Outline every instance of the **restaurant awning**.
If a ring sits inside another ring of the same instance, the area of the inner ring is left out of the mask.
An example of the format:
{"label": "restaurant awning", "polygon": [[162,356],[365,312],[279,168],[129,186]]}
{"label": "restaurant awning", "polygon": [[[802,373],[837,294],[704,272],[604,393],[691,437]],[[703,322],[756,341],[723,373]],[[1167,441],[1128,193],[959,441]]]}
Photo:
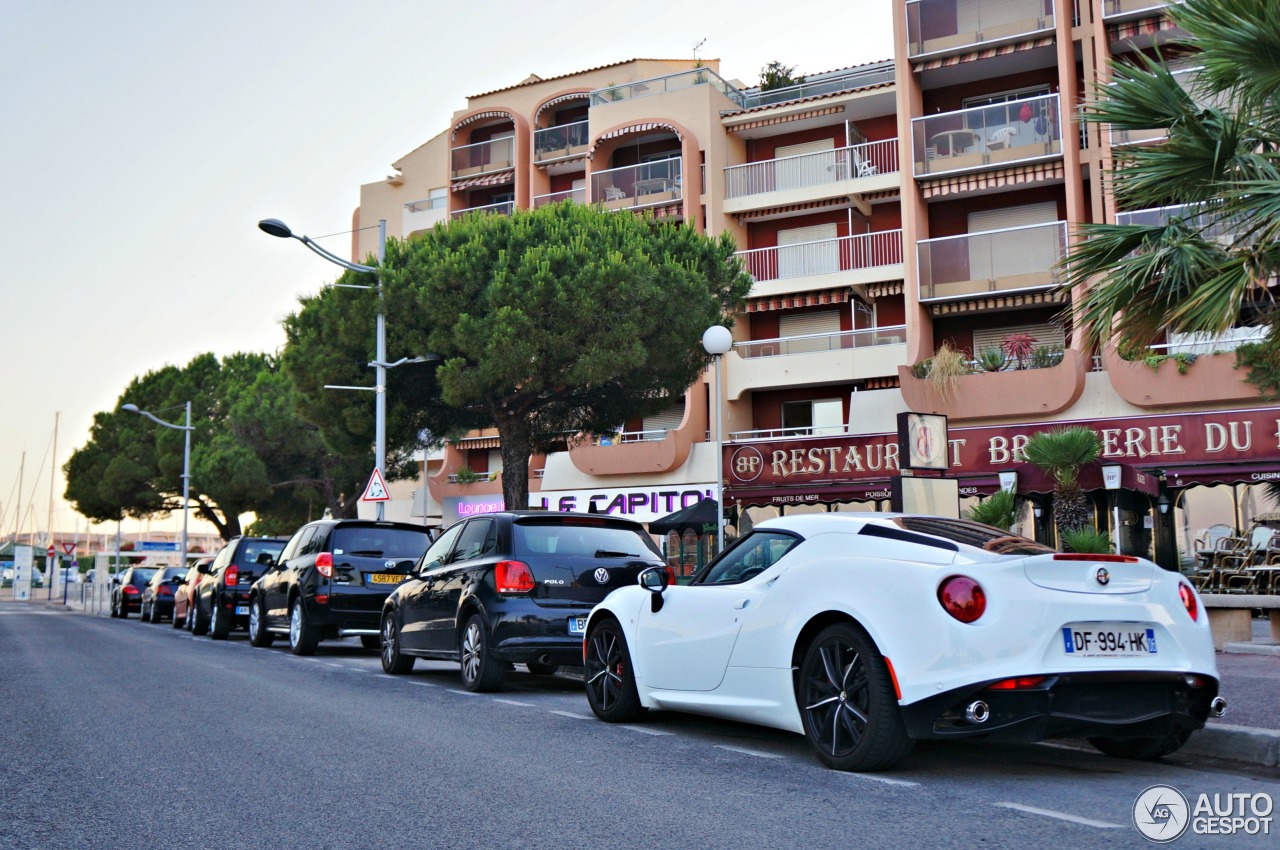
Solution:
{"label": "restaurant awning", "polygon": [[692,505],[650,522],[649,533],[665,535],[673,531],[680,533],[691,530],[696,534],[715,534],[718,522],[718,505],[715,499],[704,498]]}
{"label": "restaurant awning", "polygon": [[1273,462],[1221,464],[1178,467],[1165,470],[1167,486],[1174,487],[1183,487],[1197,485],[1236,484],[1255,484],[1280,482],[1280,461]]}

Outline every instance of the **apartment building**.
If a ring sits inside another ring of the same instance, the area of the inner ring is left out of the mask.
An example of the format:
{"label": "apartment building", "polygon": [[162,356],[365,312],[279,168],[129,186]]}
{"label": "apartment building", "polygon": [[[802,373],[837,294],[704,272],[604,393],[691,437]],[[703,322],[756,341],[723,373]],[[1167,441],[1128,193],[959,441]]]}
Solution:
{"label": "apartment building", "polygon": [[[1252,485],[1280,478],[1280,413],[1241,380],[1226,349],[1255,330],[1211,341],[1170,334],[1163,348],[1202,354],[1184,373],[1171,361],[1158,368],[1085,349],[1063,314],[1071,296],[1059,287],[1058,266],[1078,224],[1168,215],[1168,210],[1116,210],[1101,173],[1124,147],[1157,141],[1158,133],[1119,135],[1075,120],[1081,104],[1115,61],[1158,46],[1176,47],[1180,35],[1156,0],[893,0],[895,55],[885,61],[812,74],[799,86],[763,92],[721,75],[718,61],[635,59],[474,95],[441,133],[395,163],[395,174],[362,187],[353,256],[369,254],[373,237],[357,228],[385,218],[391,235],[406,237],[476,209],[501,214],[567,198],[627,214],[645,213],[734,237],[755,284],[722,366],[724,500],[736,516],[757,519],[784,511],[885,509],[898,464],[897,415],[908,410],[948,416],[950,469],[966,501],[996,491],[1000,472],[1017,471],[1019,491],[1037,501],[1026,531],[1049,540],[1048,481],[1016,454],[1026,437],[1057,424],[1082,423],[1099,430],[1118,489],[1108,489],[1101,469],[1087,469],[1081,483],[1095,494],[1101,523],[1116,530],[1125,551],[1149,552],[1171,566],[1214,521],[1240,525],[1262,506]],[[714,387],[709,377],[690,387],[682,403],[603,440],[575,442],[530,462],[531,502],[552,509],[596,509],[650,521],[715,493],[716,434],[709,432]],[[449,447],[427,485],[443,523],[501,503],[497,432],[478,432]],[[1023,354],[957,379],[955,392],[943,392],[919,367],[945,344],[980,362],[1013,335],[1025,340]]]}

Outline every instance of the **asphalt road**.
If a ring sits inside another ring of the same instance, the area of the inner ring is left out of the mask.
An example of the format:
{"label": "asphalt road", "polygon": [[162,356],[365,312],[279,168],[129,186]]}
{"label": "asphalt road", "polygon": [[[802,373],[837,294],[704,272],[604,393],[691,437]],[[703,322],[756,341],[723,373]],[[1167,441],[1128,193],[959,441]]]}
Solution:
{"label": "asphalt road", "polygon": [[[282,648],[252,649],[241,632],[220,643],[160,626],[0,603],[0,777],[0,848],[555,848],[673,848],[1150,847],[1131,823],[1134,801],[1151,784],[1170,784],[1187,795],[1265,792],[1280,801],[1276,773],[1176,756],[1158,765],[1110,760],[1076,744],[990,745],[974,742],[920,747],[898,770],[883,774],[842,774],[822,768],[798,735],[656,711],[642,725],[616,726],[594,720],[577,680],[515,672],[502,693],[475,696],[461,689],[455,666],[421,662],[408,677],[383,676],[376,657],[351,640],[324,644],[312,658],[295,658]],[[1272,836],[1184,835],[1177,847],[1275,847]]]}

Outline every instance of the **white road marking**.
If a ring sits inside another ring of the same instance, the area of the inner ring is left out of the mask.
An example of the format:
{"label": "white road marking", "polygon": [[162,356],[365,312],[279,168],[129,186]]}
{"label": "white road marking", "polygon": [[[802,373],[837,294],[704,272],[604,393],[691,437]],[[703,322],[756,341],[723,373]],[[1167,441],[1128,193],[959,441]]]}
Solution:
{"label": "white road marking", "polygon": [[495,702],[516,706],[525,707],[533,707],[533,704],[507,699],[495,698]]}
{"label": "white road marking", "polygon": [[1090,753],[1091,749],[1081,746],[1072,746],[1072,745],[1040,741],[1037,746],[1082,753]]}
{"label": "white road marking", "polygon": [[648,728],[643,726],[619,724],[614,728],[620,728],[653,736],[668,736],[674,733]]}
{"label": "white road marking", "polygon": [[434,683],[418,681],[409,681],[408,683],[412,685],[424,687],[432,688],[439,687]]}
{"label": "white road marking", "polygon": [[995,806],[1056,819],[1092,827],[1106,829],[1125,828],[1121,825],[1108,822],[1094,820],[1066,813],[1008,802],[1001,802],[993,804]]}
{"label": "white road marking", "polygon": [[593,717],[584,715],[577,713],[557,710],[553,710],[548,713],[565,717],[581,720],[593,720]]}
{"label": "white road marking", "polygon": [[783,756],[778,754],[769,753],[728,745],[714,745],[718,748],[737,753],[755,757],[773,759],[783,758]]}
{"label": "white road marking", "polygon": [[448,692],[456,694],[474,697],[481,696],[481,694],[461,689],[448,689]]}
{"label": "white road marking", "polygon": [[908,787],[919,787],[920,783],[912,781],[899,779],[875,774],[856,772],[848,772],[847,775],[895,786]]}

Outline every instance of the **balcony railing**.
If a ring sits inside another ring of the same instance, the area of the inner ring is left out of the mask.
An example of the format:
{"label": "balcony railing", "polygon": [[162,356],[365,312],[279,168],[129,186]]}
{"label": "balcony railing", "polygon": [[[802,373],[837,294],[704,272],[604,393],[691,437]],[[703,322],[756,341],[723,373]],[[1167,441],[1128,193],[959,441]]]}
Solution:
{"label": "balcony railing", "polygon": [[790,337],[734,343],[734,348],[742,358],[768,357],[825,351],[832,351],[905,343],[905,324],[866,329],[820,334],[799,335]]}
{"label": "balcony railing", "polygon": [[535,161],[542,162],[573,156],[585,153],[589,144],[588,120],[535,130],[534,138]]}
{"label": "balcony railing", "polygon": [[1061,154],[1061,119],[1059,95],[1051,94],[976,107],[914,119],[912,123],[915,176],[920,176],[962,170],[1001,167],[1006,164]]}
{"label": "balcony railing", "polygon": [[[1202,66],[1197,65],[1177,68],[1172,70],[1172,75],[1182,88],[1190,93],[1194,102],[1202,108],[1230,108],[1230,96],[1226,94],[1208,94],[1195,92],[1195,79]],[[1114,147],[1135,146],[1158,143],[1168,138],[1167,128],[1129,129],[1116,127],[1108,125],[1110,144]]]}
{"label": "balcony railing", "polygon": [[708,85],[721,92],[741,106],[746,102],[742,92],[735,88],[714,72],[707,68],[697,68],[683,72],[604,88],[590,92],[590,106],[595,107],[631,99],[687,89],[701,85]]}
{"label": "balcony railing", "polygon": [[470,213],[493,213],[505,215],[511,215],[515,206],[514,201],[506,201],[487,205],[456,210],[451,213],[451,218],[456,219],[460,218]]}
{"label": "balcony railing", "polygon": [[820,77],[792,86],[765,91],[751,90],[744,92],[743,108],[748,109],[842,91],[850,91],[894,81],[895,71],[891,61]]}
{"label": "balcony railing", "polygon": [[571,200],[575,202],[582,203],[586,203],[586,192],[584,188],[579,188],[535,196],[532,199],[532,207],[537,208],[547,204],[556,203],[565,200]]}
{"label": "balcony railing", "polygon": [[1126,212],[1117,212],[1116,223],[1120,225],[1134,225],[1150,227],[1167,225],[1175,219],[1181,219],[1187,227],[1198,232],[1204,238],[1226,243],[1233,241],[1241,229],[1238,221],[1231,218],[1218,218],[1205,204],[1184,204]]}
{"label": "balcony railing", "polygon": [[1103,18],[1108,21],[1133,17],[1149,16],[1164,10],[1170,4],[1161,0],[1101,0]]}
{"label": "balcony railing", "polygon": [[858,177],[864,177],[898,172],[897,139],[888,139],[841,148],[725,167],[726,198],[730,199],[769,192],[804,188],[832,184]]}
{"label": "balcony railing", "polygon": [[754,249],[737,252],[747,271],[757,282],[786,279],[899,264],[902,262],[902,230],[875,232],[783,246]]}
{"label": "balcony railing", "polygon": [[510,168],[514,165],[514,139],[510,136],[456,147],[451,150],[451,176],[457,178]]}
{"label": "balcony railing", "polygon": [[951,51],[989,42],[1002,41],[1054,29],[1055,23],[1053,5],[1042,0],[906,0],[909,55],[913,58],[930,54]]}
{"label": "balcony railing", "polygon": [[447,208],[447,196],[441,196],[423,199],[411,202],[405,204],[406,209],[410,212],[422,212]]}
{"label": "balcony railing", "polygon": [[831,436],[844,434],[848,432],[847,426],[841,425],[820,425],[770,429],[760,429],[730,432],[726,435],[730,441],[739,441],[763,439],[776,439],[788,437]]}
{"label": "balcony railing", "polygon": [[919,241],[918,246],[920,290],[920,302],[979,298],[993,293],[1049,289],[1058,285],[1054,269],[1065,254],[1067,231],[1066,222],[1054,222]]}
{"label": "balcony railing", "polygon": [[594,202],[602,204],[606,209],[635,208],[668,203],[683,199],[682,182],[682,159],[678,157],[596,172],[591,175],[591,196]]}

